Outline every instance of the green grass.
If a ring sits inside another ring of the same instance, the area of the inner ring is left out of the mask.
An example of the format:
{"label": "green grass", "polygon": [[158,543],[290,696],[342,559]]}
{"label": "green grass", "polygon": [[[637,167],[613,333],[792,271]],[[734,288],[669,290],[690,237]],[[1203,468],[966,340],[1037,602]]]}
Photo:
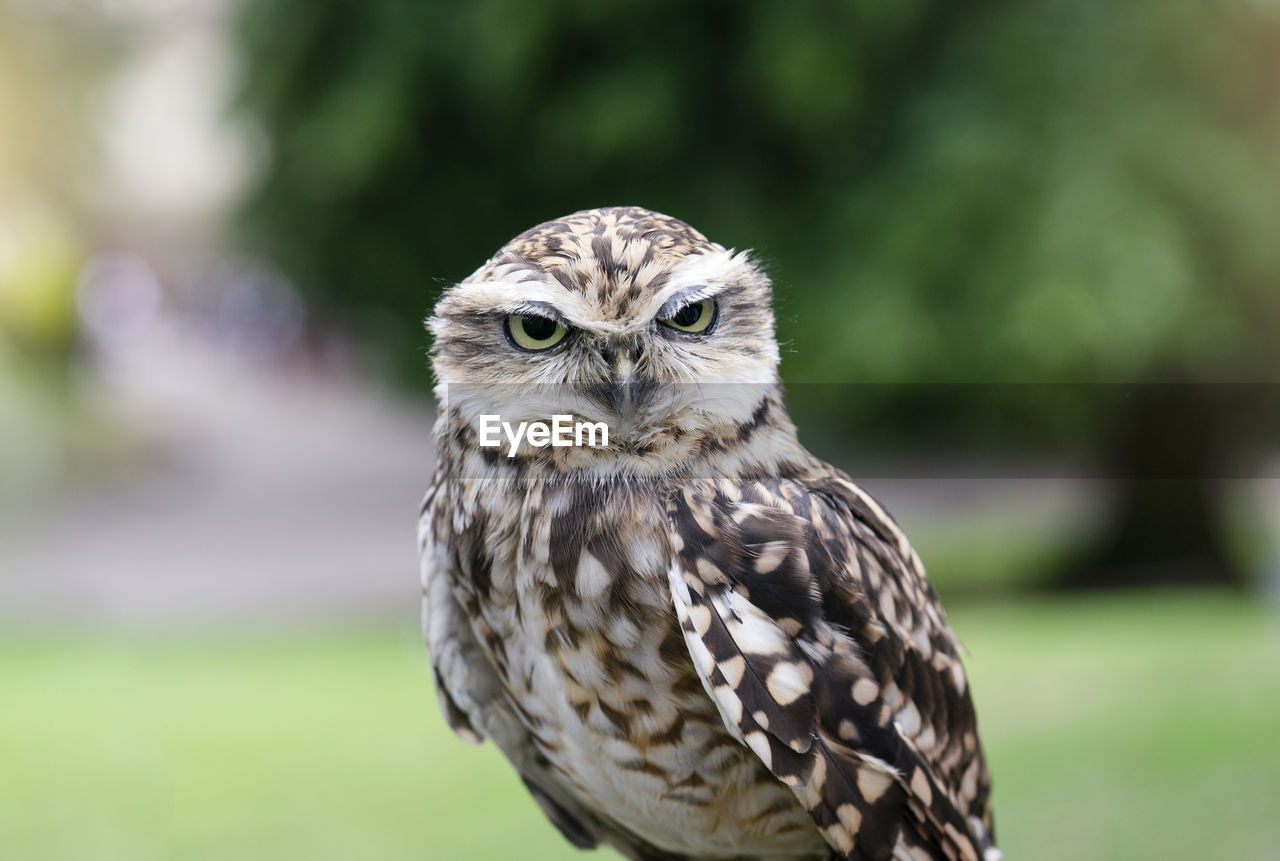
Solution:
{"label": "green grass", "polygon": [[[454,739],[438,715],[421,646],[413,630],[380,630],[228,638],[91,635],[63,638],[7,636],[0,646],[0,857],[19,859],[408,859],[573,858],[576,853],[550,828],[491,746],[475,749]],[[971,650],[969,665],[995,779],[999,834],[1009,859],[1275,859],[1280,839],[1280,625],[1264,611],[1234,599],[1197,594],[958,607],[951,619]]]}
{"label": "green grass", "polygon": [[995,782],[997,825],[1003,847],[1011,859],[1276,859],[1280,852],[1280,622],[1272,611],[1226,597],[1191,594],[1019,604],[954,613],[953,622],[972,652],[968,664]]}

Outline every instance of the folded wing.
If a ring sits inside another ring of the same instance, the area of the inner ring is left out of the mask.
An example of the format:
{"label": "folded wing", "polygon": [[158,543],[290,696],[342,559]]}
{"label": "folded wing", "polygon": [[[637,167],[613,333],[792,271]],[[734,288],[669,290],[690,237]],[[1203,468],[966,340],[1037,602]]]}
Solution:
{"label": "folded wing", "polygon": [[694,665],[726,724],[800,800],[841,859],[917,858],[986,861],[1000,857],[991,846],[987,776],[957,646],[913,553],[891,520],[851,482],[835,472],[806,480],[710,481],[688,485],[673,497],[668,511],[677,551],[669,576],[673,599]]}

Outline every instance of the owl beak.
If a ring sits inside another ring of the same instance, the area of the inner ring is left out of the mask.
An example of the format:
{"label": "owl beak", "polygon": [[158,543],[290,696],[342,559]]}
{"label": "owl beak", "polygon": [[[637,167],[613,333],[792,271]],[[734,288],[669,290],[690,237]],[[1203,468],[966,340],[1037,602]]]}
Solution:
{"label": "owl beak", "polygon": [[647,395],[653,388],[653,384],[641,373],[636,373],[636,363],[639,352],[635,345],[619,346],[614,343],[605,343],[598,348],[608,374],[585,386],[582,392],[601,405],[611,408],[626,425],[630,425]]}
{"label": "owl beak", "polygon": [[615,410],[620,417],[626,420],[634,418],[639,394],[634,375],[634,363],[629,349],[622,349],[617,351],[612,367],[610,386],[610,397]]}

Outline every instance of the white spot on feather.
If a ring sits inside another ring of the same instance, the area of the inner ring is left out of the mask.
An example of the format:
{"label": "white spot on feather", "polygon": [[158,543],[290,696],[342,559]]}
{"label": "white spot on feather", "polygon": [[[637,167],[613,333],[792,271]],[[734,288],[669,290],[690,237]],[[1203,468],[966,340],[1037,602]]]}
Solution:
{"label": "white spot on feather", "polygon": [[962,777],[960,789],[961,795],[964,799],[972,801],[977,796],[977,782],[978,760],[974,759],[966,770]]}
{"label": "white spot on feather", "polygon": [[737,523],[741,524],[746,520],[754,516],[758,516],[769,510],[766,506],[761,505],[757,503],[740,503],[735,506],[731,517]]}
{"label": "white spot on feather", "polygon": [[851,835],[857,833],[861,826],[861,812],[852,804],[847,803],[840,805],[837,809],[837,816],[840,822],[848,831]]}
{"label": "white spot on feather", "polygon": [[690,593],[689,588],[683,577],[679,566],[673,563],[668,570],[668,580],[673,594],[677,600],[678,604],[682,604],[686,607],[692,604],[692,597]]}
{"label": "white spot on feather", "polygon": [[874,681],[869,678],[860,678],[852,687],[852,697],[856,703],[863,706],[867,705],[876,699],[880,692],[879,687]]}
{"label": "white spot on feather", "polygon": [[865,767],[857,769],[857,785],[860,793],[867,802],[873,804],[884,794],[893,781],[891,775],[870,767]]}
{"label": "white spot on feather", "polygon": [[911,791],[927,806],[932,804],[932,789],[923,769],[917,768],[914,773],[910,784]]}
{"label": "white spot on feather", "polygon": [[846,828],[839,824],[836,824],[823,829],[825,835],[831,844],[835,846],[842,855],[849,855],[854,850],[854,840],[853,836]]}
{"label": "white spot on feather", "polygon": [[745,672],[746,662],[744,658],[739,655],[728,660],[720,662],[718,666],[729,685],[736,688],[740,682]]}
{"label": "white spot on feather", "polygon": [[964,861],[978,861],[976,851],[973,847],[971,842],[967,836],[960,833],[951,822],[944,823],[944,830],[954,844],[960,849],[961,857]]}
{"label": "white spot on feather", "polygon": [[701,530],[709,536],[715,537],[718,533],[709,510],[704,507],[697,499],[692,499],[690,494],[686,492],[686,499],[690,513]]}
{"label": "white spot on feather", "polygon": [[688,616],[694,628],[694,630],[700,637],[706,634],[710,627],[711,621],[711,612],[707,607],[700,605],[688,607]]}
{"label": "white spot on feather", "polygon": [[756,608],[735,593],[730,591],[721,596],[712,596],[712,601],[740,649],[754,655],[788,654],[790,642],[779,628]]}
{"label": "white spot on feather", "polygon": [[767,768],[772,768],[772,755],[767,736],[762,732],[753,732],[746,735],[744,739],[749,748],[760,758]]}
{"label": "white spot on feather", "polygon": [[812,669],[806,665],[790,661],[783,661],[774,666],[767,679],[766,685],[771,696],[781,705],[785,706],[794,702],[809,691],[813,678]]}
{"label": "white spot on feather", "polygon": [[771,572],[778,568],[786,557],[789,547],[786,541],[771,541],[759,546],[758,555],[754,563],[755,571],[762,574]]}
{"label": "white spot on feather", "polygon": [[932,656],[933,648],[926,631],[919,627],[912,631],[910,639],[912,643],[924,659],[928,659]]}
{"label": "white spot on feather", "polygon": [[892,626],[898,626],[896,605],[890,590],[886,588],[881,590],[879,597],[879,605],[883,619]]}
{"label": "white spot on feather", "polygon": [[743,708],[741,700],[733,689],[726,686],[720,686],[713,689],[713,695],[723,719],[731,726],[738,726],[741,722]]}
{"label": "white spot on feather", "polygon": [[579,559],[575,579],[575,583],[578,594],[585,600],[589,601],[598,599],[608,589],[611,578],[608,571],[595,556],[584,550]]}
{"label": "white spot on feather", "polygon": [[921,725],[921,721],[919,712],[913,703],[907,703],[896,715],[896,722],[902,734],[914,738],[919,731]]}
{"label": "white spot on feather", "polygon": [[723,574],[715,565],[705,558],[699,557],[696,561],[697,572],[704,582],[709,583],[718,583],[723,582],[725,578]]}

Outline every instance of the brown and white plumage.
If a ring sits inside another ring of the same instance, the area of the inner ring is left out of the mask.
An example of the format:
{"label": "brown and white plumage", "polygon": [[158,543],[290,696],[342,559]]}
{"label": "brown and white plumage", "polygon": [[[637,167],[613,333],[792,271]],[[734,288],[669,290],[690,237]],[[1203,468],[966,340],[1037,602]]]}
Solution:
{"label": "brown and white plumage", "polygon": [[[579,848],[607,842],[636,859],[994,859],[988,778],[957,644],[913,550],[891,518],[847,477],[802,449],[782,402],[768,280],[746,255],[725,250],[677,220],[636,207],[586,211],[528,230],[441,298],[431,323],[440,408],[437,476],[424,504],[421,525],[425,628],[443,711],[460,736],[497,743],[555,825]],[[548,419],[554,411],[610,424],[606,448],[520,448],[514,457],[477,445],[478,416],[496,412],[511,420]],[[511,316],[564,326],[561,342],[536,353],[519,349],[502,328]],[[677,329],[682,309],[710,302],[716,317],[701,333]]]}

